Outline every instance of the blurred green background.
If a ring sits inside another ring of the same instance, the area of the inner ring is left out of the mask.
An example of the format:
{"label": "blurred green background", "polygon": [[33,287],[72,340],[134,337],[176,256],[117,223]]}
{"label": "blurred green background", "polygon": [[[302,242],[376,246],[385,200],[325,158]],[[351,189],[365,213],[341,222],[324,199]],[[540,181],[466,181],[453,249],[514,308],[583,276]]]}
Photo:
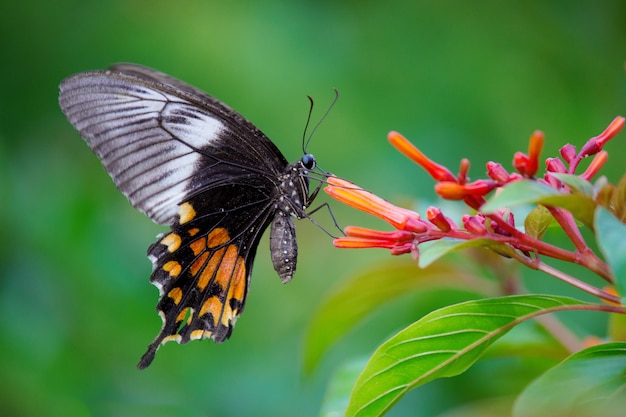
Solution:
{"label": "blurred green background", "polygon": [[[203,341],[181,346],[171,343],[161,348],[151,368],[139,372],[134,366],[162,324],[155,311],[158,291],[148,282],[151,266],[144,253],[162,229],[131,208],[57,107],[58,82],[70,74],[125,61],[149,65],[195,85],[229,104],[261,128],[291,161],[299,158],[309,94],[316,100],[315,122],[333,99],[333,86],[340,90],[340,99],[309,145],[322,167],[398,203],[434,199],[431,179],[387,144],[387,131],[399,130],[431,157],[455,170],[461,157],[471,158],[473,177],[483,176],[487,160],[501,161],[508,168],[514,151],[525,150],[530,132],[539,128],[547,134],[544,156],[554,155],[566,141],[579,145],[602,130],[617,115],[626,115],[626,3],[622,1],[438,1],[303,1],[223,2],[192,0],[183,2],[66,0],[6,2],[0,7],[0,184],[3,196],[0,206],[1,273],[0,278],[0,414],[14,416],[317,416],[330,372],[347,357],[368,353],[385,337],[399,328],[381,322],[356,334],[325,359],[312,376],[301,371],[303,337],[316,307],[334,284],[388,256],[384,251],[342,251],[334,249],[328,236],[307,221],[298,222],[300,257],[296,278],[284,287],[272,269],[265,239],[258,252],[248,303],[231,339],[221,346]],[[428,415],[454,399],[454,390],[439,382],[407,398],[389,415]],[[610,160],[604,173],[615,180],[623,173],[626,149],[624,133],[608,145]],[[333,204],[339,223],[382,226],[375,221]],[[320,223],[329,224],[327,216],[319,214]]]}

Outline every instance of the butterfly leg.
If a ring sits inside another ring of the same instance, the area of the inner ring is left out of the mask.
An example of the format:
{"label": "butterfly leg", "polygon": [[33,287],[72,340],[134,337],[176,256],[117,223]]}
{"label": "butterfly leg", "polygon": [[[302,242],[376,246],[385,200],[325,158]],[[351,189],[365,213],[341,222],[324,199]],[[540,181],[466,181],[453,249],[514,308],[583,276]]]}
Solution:
{"label": "butterfly leg", "polygon": [[323,208],[327,209],[336,229],[341,233],[341,236],[347,236],[339,224],[334,214],[330,205],[326,202],[322,204],[306,213],[304,217],[305,217],[327,234],[329,237],[335,238],[338,236],[335,236],[323,227],[320,223],[313,219],[311,215]]}

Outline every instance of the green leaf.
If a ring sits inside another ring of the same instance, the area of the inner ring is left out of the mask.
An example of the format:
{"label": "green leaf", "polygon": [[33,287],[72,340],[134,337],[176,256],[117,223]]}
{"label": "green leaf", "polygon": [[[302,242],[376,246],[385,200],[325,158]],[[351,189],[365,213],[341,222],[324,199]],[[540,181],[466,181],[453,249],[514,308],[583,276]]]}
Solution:
{"label": "green leaf", "polygon": [[566,194],[546,185],[536,181],[524,180],[519,180],[502,187],[500,192],[495,195],[491,198],[481,207],[480,211],[486,213],[493,213],[499,209],[516,207],[521,205],[534,204],[540,204],[548,206],[561,207],[571,212],[573,216],[589,226],[593,225],[593,214],[596,207],[596,204],[591,197],[580,194]]}
{"label": "green leaf", "polygon": [[568,174],[560,173],[551,173],[549,174],[565,184],[571,189],[575,190],[584,195],[593,199],[594,195],[594,189],[592,184],[586,180],[577,175]]}
{"label": "green leaf", "polygon": [[540,198],[535,202],[548,206],[559,207],[569,211],[574,217],[593,229],[593,224],[594,212],[597,205],[593,199],[579,194],[560,194],[562,195],[549,196]]}
{"label": "green leaf", "polygon": [[356,383],[345,416],[383,416],[408,391],[435,379],[457,375],[468,369],[483,353],[486,348],[516,325],[524,321],[547,313],[565,310],[574,310],[586,304],[571,298],[542,295],[524,295],[478,300],[450,306],[432,312],[392,337],[375,351]]}
{"label": "green leaf", "polygon": [[506,185],[501,188],[499,192],[489,199],[486,203],[481,206],[480,211],[486,213],[493,213],[502,208],[509,208],[527,204],[533,204],[542,198],[550,196],[563,195],[553,188],[535,181],[525,180],[519,180]]}
{"label": "green leaf", "polygon": [[614,275],[618,292],[622,297],[626,297],[626,225],[618,220],[604,208],[599,207],[596,211],[594,228],[596,230],[598,245]]}
{"label": "green leaf", "polygon": [[626,315],[614,313],[609,315],[609,320],[607,324],[607,335],[610,340],[622,341],[626,340]]}
{"label": "green leaf", "polygon": [[496,290],[488,285],[489,283],[451,265],[437,264],[421,270],[413,261],[402,261],[394,260],[394,262],[386,262],[361,272],[350,279],[343,282],[329,294],[315,314],[305,338],[304,351],[304,372],[311,373],[326,350],[336,341],[376,309],[413,291],[445,287],[460,287],[472,289],[481,294],[495,294]]}
{"label": "green leaf", "polygon": [[511,256],[513,249],[508,246],[486,238],[466,240],[447,238],[443,238],[437,240],[423,243],[419,245],[420,254],[419,257],[419,266],[425,268],[446,254],[470,248],[485,247],[507,256]]}
{"label": "green leaf", "polygon": [[550,225],[554,220],[548,209],[542,206],[537,206],[527,216],[524,221],[525,232],[530,236],[535,238],[541,240],[546,231]]}
{"label": "green leaf", "polygon": [[507,335],[507,337],[498,339],[488,350],[485,354],[485,357],[528,358],[539,357],[547,362],[550,361],[553,366],[571,353],[559,340],[540,323],[542,316],[536,320],[526,322],[515,327],[515,331]]}
{"label": "green leaf", "polygon": [[622,222],[626,222],[626,174],[624,174],[618,183],[615,187],[610,203],[611,209],[614,215]]}
{"label": "green leaf", "polygon": [[623,388],[626,384],[626,343],[610,343],[592,347],[579,352],[571,356],[541,376],[528,386],[518,398],[514,406],[513,417],[530,417],[548,415],[556,417],[567,416],[623,416],[626,393]]}
{"label": "green leaf", "polygon": [[320,417],[336,417],[343,414],[348,404],[351,390],[366,362],[366,358],[363,358],[351,361],[338,368],[331,377],[321,408]]}

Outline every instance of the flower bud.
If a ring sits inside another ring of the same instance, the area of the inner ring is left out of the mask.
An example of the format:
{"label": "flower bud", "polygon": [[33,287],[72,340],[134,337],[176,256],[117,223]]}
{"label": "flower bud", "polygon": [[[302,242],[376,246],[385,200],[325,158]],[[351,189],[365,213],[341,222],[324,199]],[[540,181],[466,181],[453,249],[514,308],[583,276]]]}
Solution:
{"label": "flower bud", "polygon": [[508,183],[509,179],[509,174],[503,166],[499,163],[491,161],[486,164],[488,176],[500,184]]}
{"label": "flower bud", "polygon": [[576,157],[577,151],[576,147],[574,145],[570,144],[566,144],[559,151],[562,158],[569,164]]}

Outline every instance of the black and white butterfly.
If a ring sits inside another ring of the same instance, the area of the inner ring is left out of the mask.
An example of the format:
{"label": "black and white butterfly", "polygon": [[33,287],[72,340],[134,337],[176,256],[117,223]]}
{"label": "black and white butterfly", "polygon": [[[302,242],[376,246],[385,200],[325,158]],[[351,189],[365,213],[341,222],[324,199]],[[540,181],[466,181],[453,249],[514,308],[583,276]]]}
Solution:
{"label": "black and white butterfly", "polygon": [[64,113],[99,158],[119,189],[135,207],[157,223],[170,226],[170,232],[162,234],[147,251],[154,268],[150,280],[160,291],[157,310],[163,321],[163,327],[138,364],[139,369],[148,367],[162,344],[174,340],[180,343],[207,338],[221,343],[230,336],[236,320],[244,308],[255,254],[263,232],[271,223],[270,246],[273,264],[283,283],[291,280],[296,269],[297,247],[293,218],[303,218],[318,189],[310,192],[308,177],[316,166],[315,157],[305,152],[300,160],[290,165],[276,146],[255,126],[223,103],[186,83],[154,70],[133,64],[118,64],[108,70],[79,73],[61,82],[59,102]]}

